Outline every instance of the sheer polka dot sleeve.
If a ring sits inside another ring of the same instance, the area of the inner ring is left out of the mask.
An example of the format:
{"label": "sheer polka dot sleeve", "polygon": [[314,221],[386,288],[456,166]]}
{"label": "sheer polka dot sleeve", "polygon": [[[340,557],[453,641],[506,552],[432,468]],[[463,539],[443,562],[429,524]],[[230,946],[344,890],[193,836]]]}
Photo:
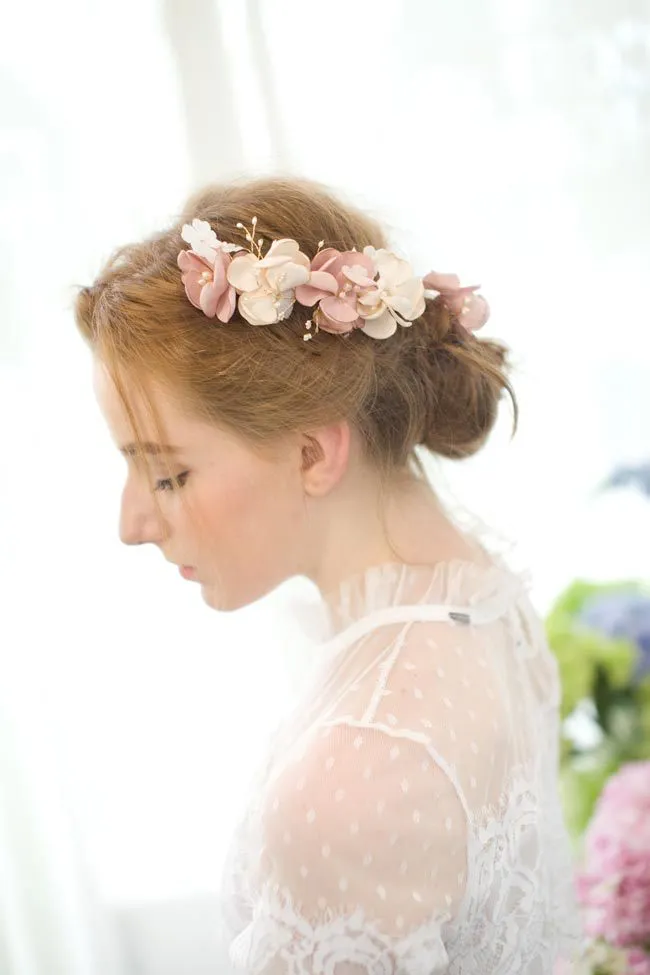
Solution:
{"label": "sheer polka dot sleeve", "polygon": [[466,864],[466,818],[457,794],[444,771],[437,767],[421,744],[368,727],[339,725],[321,729],[301,760],[291,764],[269,789],[261,872],[265,877],[256,920],[240,938],[242,968],[263,975],[384,975],[446,972],[447,960],[440,932],[445,921],[453,914],[464,891]]}
{"label": "sheer polka dot sleeve", "polygon": [[[341,650],[329,648],[326,663],[274,746],[239,846],[245,859],[231,871],[240,910],[228,937],[234,968],[252,975],[435,975],[467,972],[496,975],[551,972],[558,957],[571,958],[579,937],[572,882],[572,859],[557,788],[557,753],[559,732],[557,664],[544,642],[543,628],[523,598],[504,612],[492,601],[449,590],[450,605],[468,607],[468,612],[446,612],[427,588],[422,613],[429,608],[434,619],[402,619],[399,607],[351,624]],[[410,575],[389,578],[396,600],[403,600]]]}

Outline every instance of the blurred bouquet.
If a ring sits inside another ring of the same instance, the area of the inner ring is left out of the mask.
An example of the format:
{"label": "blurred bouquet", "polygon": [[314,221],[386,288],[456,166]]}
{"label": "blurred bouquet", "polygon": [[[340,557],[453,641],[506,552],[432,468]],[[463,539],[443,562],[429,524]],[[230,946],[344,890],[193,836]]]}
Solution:
{"label": "blurred bouquet", "polygon": [[609,781],[603,791],[585,837],[584,862],[578,877],[578,895],[583,909],[585,930],[589,943],[577,972],[586,975],[650,975],[650,761],[626,764]]}
{"label": "blurred bouquet", "polygon": [[650,758],[650,589],[633,582],[598,585],[577,581],[560,597],[547,619],[549,641],[558,661],[563,691],[562,785],[567,823],[576,839],[582,836],[606,780],[625,762]]}

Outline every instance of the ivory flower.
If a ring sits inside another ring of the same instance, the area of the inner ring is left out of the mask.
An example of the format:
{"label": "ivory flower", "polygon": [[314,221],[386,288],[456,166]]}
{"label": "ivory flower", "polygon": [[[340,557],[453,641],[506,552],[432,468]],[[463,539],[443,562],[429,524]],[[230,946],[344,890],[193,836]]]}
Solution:
{"label": "ivory flower", "polygon": [[398,324],[409,327],[414,320],[421,316],[425,309],[425,299],[422,279],[414,276],[410,264],[389,251],[368,246],[364,250],[364,254],[371,260],[378,275],[375,286],[359,297],[359,315],[365,320],[361,330],[371,337],[377,339],[385,339],[394,334]]}
{"label": "ivory flower", "polygon": [[295,300],[295,288],[309,281],[310,271],[309,258],[299,250],[299,245],[293,240],[283,239],[274,241],[265,257],[260,259],[253,252],[234,258],[228,268],[227,275],[229,283],[240,293],[238,305],[240,313],[251,325],[265,325],[277,323],[289,315]]}

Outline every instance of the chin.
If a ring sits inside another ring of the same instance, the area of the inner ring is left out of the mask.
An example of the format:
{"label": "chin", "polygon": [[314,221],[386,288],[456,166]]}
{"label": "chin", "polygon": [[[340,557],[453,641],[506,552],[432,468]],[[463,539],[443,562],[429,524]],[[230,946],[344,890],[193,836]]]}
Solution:
{"label": "chin", "polygon": [[201,590],[203,599],[207,606],[220,612],[232,612],[249,606],[261,599],[274,589],[275,585],[260,587],[256,589],[250,588],[246,589],[234,587],[229,590],[225,587],[212,584],[201,584]]}

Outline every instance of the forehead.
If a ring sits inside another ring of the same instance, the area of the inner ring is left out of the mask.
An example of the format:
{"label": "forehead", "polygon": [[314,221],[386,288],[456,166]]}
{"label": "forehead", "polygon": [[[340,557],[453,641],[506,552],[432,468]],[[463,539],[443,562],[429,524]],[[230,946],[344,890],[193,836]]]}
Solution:
{"label": "forehead", "polygon": [[288,434],[271,439],[263,444],[253,444],[230,428],[191,415],[172,394],[154,383],[147,383],[145,389],[125,377],[119,379],[119,387],[104,364],[97,358],[94,363],[93,382],[97,401],[116,445],[127,455],[145,453],[149,455],[182,453],[199,461],[207,459],[211,462],[220,457],[251,469],[289,460],[301,448],[299,435]]}
{"label": "forehead", "polygon": [[219,432],[215,426],[201,421],[184,412],[169,394],[152,383],[142,386],[126,377],[119,377],[119,385],[102,362],[95,359],[93,374],[93,385],[98,403],[116,443],[120,446],[136,440],[153,444],[185,444],[204,438],[208,435],[218,436]]}

